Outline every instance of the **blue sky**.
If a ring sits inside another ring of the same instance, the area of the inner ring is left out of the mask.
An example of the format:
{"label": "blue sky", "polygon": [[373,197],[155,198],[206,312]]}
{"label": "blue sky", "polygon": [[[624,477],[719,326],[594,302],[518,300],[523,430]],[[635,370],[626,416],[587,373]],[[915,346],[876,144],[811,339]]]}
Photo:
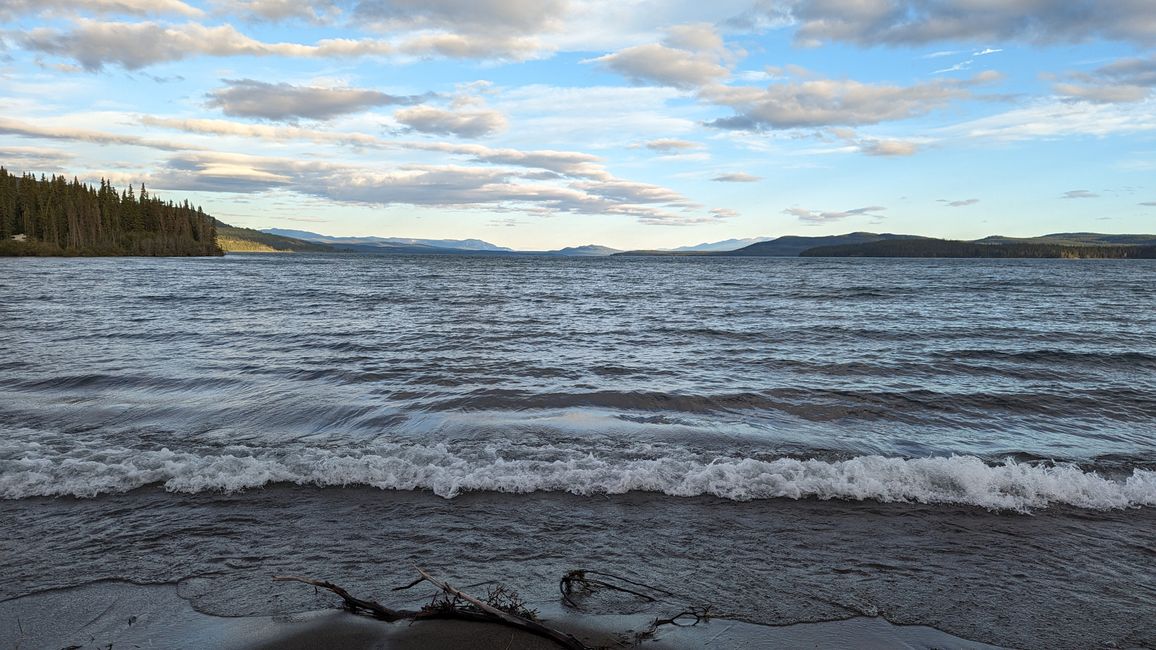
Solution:
{"label": "blue sky", "polygon": [[0,160],[8,169],[146,185],[162,197],[190,200],[235,226],[307,229],[327,234],[481,239],[526,250],[596,243],[622,248],[661,248],[732,238],[870,230],[960,238],[1069,231],[1156,232],[1156,11],[1150,0],[720,0],[715,2],[572,0],[11,0],[0,6]]}

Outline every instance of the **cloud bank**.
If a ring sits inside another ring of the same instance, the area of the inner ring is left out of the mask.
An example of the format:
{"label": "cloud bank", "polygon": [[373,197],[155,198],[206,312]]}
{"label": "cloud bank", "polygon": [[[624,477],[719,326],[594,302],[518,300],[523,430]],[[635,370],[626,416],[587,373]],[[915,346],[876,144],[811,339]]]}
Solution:
{"label": "cloud bank", "polygon": [[296,86],[285,83],[274,84],[249,79],[225,80],[225,87],[210,92],[208,106],[221,109],[224,114],[237,117],[250,117],[278,121],[290,121],[298,119],[327,120],[340,115],[359,112],[376,106],[416,104],[428,97],[420,96],[397,96],[366,89],[335,87]]}

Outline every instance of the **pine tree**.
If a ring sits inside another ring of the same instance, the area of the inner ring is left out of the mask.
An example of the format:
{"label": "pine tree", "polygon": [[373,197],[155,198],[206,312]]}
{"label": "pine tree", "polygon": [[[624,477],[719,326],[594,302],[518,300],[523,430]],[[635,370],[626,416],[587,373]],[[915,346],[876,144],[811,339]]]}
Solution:
{"label": "pine tree", "polygon": [[[74,177],[70,180],[63,176],[37,177],[27,174],[18,178],[0,166],[0,255],[56,254],[79,255],[220,255],[212,218],[186,201],[179,205],[152,195],[142,183],[139,198],[131,185],[122,194],[102,177],[98,188],[90,187]],[[26,235],[29,241],[25,243],[13,242],[10,237],[16,234]]]}

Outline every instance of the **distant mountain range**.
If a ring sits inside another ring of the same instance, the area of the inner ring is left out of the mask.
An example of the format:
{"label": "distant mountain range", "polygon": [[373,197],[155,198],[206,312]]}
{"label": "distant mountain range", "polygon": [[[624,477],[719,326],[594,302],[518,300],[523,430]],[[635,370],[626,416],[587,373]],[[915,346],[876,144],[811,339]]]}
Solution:
{"label": "distant mountain range", "polygon": [[473,251],[515,252],[511,249],[502,247],[477,239],[452,240],[448,239],[429,239],[367,236],[359,237],[343,237],[329,236],[302,230],[269,228],[259,231],[269,234],[335,246],[353,246],[360,247],[371,246],[389,248],[408,248],[413,247]]}
{"label": "distant mountain range", "polygon": [[1146,249],[1156,246],[1156,235],[1121,235],[1090,233],[1061,233],[1025,238],[994,236],[972,241],[955,241],[903,234],[855,232],[843,235],[813,237],[785,236],[752,244],[732,251],[707,252],[699,251],[630,251],[620,254],[630,256],[675,255],[696,255],[754,257],[836,256],[841,257],[1148,257],[1152,254]]}
{"label": "distant mountain range", "polygon": [[920,238],[916,236],[885,233],[881,234],[860,232],[842,235],[813,237],[795,236],[785,236],[770,240],[757,243],[721,254],[740,256],[758,256],[797,257],[807,250],[821,246],[846,245],[854,245],[886,240]]}
{"label": "distant mountain range", "polygon": [[622,252],[617,249],[592,244],[547,251],[517,251],[477,239],[455,240],[365,236],[361,237],[340,237],[323,235],[309,231],[271,228],[258,231],[273,236],[291,238],[305,242],[324,245],[336,251],[371,253],[444,254],[497,255],[539,255],[585,257],[606,256]]}
{"label": "distant mountain range", "polygon": [[368,236],[362,237],[336,237],[300,230],[274,228],[261,230],[238,228],[217,222],[219,244],[227,252],[335,252],[381,254],[419,254],[513,256],[539,255],[573,257],[638,256],[708,256],[775,257],[819,256],[862,257],[1150,257],[1156,249],[1156,235],[1126,235],[1087,233],[1061,233],[1025,238],[991,236],[972,241],[955,241],[903,234],[856,232],[842,235],[808,237],[791,235],[774,238],[732,239],[670,249],[623,251],[593,244],[546,251],[517,251],[477,239],[430,239]]}
{"label": "distant mountain range", "polygon": [[960,241],[926,238],[884,239],[855,244],[821,246],[809,249],[800,254],[805,257],[997,258],[1140,259],[1156,259],[1156,236],[1102,236],[1089,233],[1074,233],[1022,239],[991,237],[976,241]]}
{"label": "distant mountain range", "polygon": [[672,252],[722,252],[731,251],[769,240],[774,238],[766,237],[760,237],[758,238],[734,239],[729,239],[717,242],[703,243],[692,246],[686,246],[670,249],[660,249]]}
{"label": "distant mountain range", "polygon": [[[910,235],[882,234],[858,232],[843,235],[808,237],[790,235],[772,239],[760,239],[746,245],[731,249],[723,248],[713,248],[711,243],[682,249],[664,250],[642,250],[628,251],[620,254],[625,256],[700,255],[725,256],[753,256],[796,257],[806,250],[821,246],[828,246],[858,244],[890,239],[909,239],[917,237]],[[741,242],[744,240],[726,240],[730,242]],[[727,242],[717,242],[721,245]]]}
{"label": "distant mountain range", "polygon": [[617,254],[622,252],[621,250],[592,244],[583,246],[569,247],[553,251],[549,251],[545,253],[549,255],[593,257],[606,256]]}

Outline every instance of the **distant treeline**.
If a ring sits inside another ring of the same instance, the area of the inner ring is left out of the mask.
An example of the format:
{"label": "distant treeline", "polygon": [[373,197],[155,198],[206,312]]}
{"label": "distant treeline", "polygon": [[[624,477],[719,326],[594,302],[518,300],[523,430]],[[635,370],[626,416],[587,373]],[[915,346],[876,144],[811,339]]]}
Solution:
{"label": "distant treeline", "polygon": [[1047,258],[1095,259],[1156,258],[1156,246],[1094,245],[1081,246],[1035,243],[980,244],[972,242],[919,238],[886,240],[860,244],[815,247],[802,252],[799,256],[810,257],[908,257],[931,258]]}
{"label": "distant treeline", "polygon": [[37,178],[29,174],[17,177],[0,166],[0,256],[202,256],[223,254],[217,244],[214,220],[200,209],[190,206],[187,200],[179,205],[150,196],[142,184],[138,196],[131,187],[122,193],[102,179],[99,189],[59,176]]}

